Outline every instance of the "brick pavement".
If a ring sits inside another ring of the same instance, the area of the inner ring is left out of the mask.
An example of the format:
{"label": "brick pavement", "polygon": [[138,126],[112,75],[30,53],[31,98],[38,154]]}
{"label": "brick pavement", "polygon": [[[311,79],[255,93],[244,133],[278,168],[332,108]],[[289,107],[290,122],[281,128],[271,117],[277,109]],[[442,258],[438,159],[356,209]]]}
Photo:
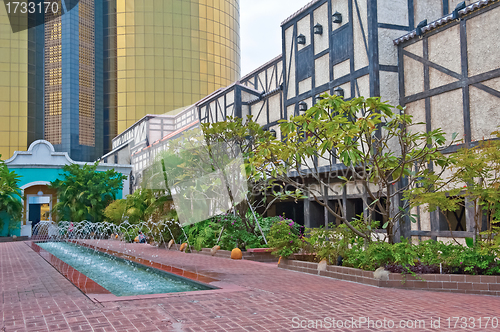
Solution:
{"label": "brick pavement", "polygon": [[[294,329],[294,316],[301,320],[320,320],[326,317],[346,320],[351,318],[368,317],[373,320],[386,318],[395,322],[396,328],[354,328],[327,329],[331,331],[496,331],[491,326],[484,328],[448,329],[446,318],[451,316],[472,317],[477,318],[489,316],[500,317],[500,299],[496,297],[380,288],[279,269],[275,265],[183,253],[158,249],[142,244],[125,244],[113,241],[100,241],[99,246],[123,252],[215,278],[225,282],[245,287],[247,291],[207,294],[193,294],[174,297],[141,300],[94,303],[23,242],[0,243],[0,288],[1,292],[0,331],[230,331],[291,331],[328,330],[310,328]],[[423,320],[426,326],[413,329],[397,329],[400,320]],[[441,317],[441,329],[430,328],[430,317]]]}

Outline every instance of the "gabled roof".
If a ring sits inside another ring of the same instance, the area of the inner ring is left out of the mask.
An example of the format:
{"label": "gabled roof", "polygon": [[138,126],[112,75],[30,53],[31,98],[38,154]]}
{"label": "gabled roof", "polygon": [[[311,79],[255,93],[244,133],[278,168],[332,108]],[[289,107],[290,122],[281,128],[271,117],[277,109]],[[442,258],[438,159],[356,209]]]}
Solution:
{"label": "gabled roof", "polygon": [[[16,169],[17,168],[61,168],[66,165],[75,164],[82,166],[90,163],[73,161],[69,156],[67,152],[56,152],[52,144],[45,140],[37,140],[32,143],[28,149],[28,151],[15,151],[13,156],[5,161],[8,168]],[[128,174],[132,167],[131,165],[109,164],[98,164],[98,170],[115,169],[115,170],[124,174]]]}
{"label": "gabled roof", "polygon": [[263,64],[257,68],[253,70],[241,78],[240,81],[243,81],[249,78],[257,73],[261,71],[268,66],[277,61],[282,60],[283,56],[282,54],[281,54],[277,56]]}
{"label": "gabled roof", "polygon": [[263,93],[251,87],[249,87],[243,84],[239,81],[237,81],[226,87],[221,88],[215,91],[202,99],[196,103],[196,106],[199,106],[212,99],[224,94],[227,91],[237,86],[243,89],[258,95],[262,94]]}
{"label": "gabled roof", "polygon": [[294,18],[298,16],[302,13],[306,11],[307,9],[311,7],[316,3],[320,1],[321,0],[314,0],[312,1],[290,16],[281,23],[281,26],[283,26]]}

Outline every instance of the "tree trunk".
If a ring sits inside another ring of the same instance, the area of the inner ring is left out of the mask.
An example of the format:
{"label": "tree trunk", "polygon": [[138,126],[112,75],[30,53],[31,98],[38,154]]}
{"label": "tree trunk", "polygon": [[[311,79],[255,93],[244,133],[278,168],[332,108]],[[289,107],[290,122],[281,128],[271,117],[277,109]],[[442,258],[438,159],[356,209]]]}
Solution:
{"label": "tree trunk", "polygon": [[394,238],[393,229],[392,225],[388,225],[387,229],[388,237],[388,241],[390,244],[394,244]]}
{"label": "tree trunk", "polygon": [[255,224],[250,222],[246,216],[248,209],[248,205],[249,203],[245,200],[241,201],[236,207],[237,215],[241,218],[242,222],[245,226],[247,232],[252,233],[254,232]]}

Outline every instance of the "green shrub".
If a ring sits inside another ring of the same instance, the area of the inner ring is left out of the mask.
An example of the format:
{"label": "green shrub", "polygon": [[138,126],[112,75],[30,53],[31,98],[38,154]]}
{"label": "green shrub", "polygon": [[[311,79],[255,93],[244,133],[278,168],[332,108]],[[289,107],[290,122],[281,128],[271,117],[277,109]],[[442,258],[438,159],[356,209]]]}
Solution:
{"label": "green shrub", "polygon": [[500,269],[497,263],[497,257],[494,252],[482,250],[483,243],[481,242],[476,243],[476,245],[464,246],[452,243],[446,244],[439,242],[436,245],[426,241],[427,243],[422,242],[419,247],[431,246],[439,259],[429,260],[427,256],[421,260],[427,264],[432,263],[439,265],[440,262],[447,273],[485,274],[500,274]]}
{"label": "green shrub", "polygon": [[316,253],[316,260],[320,261],[324,259],[328,260],[329,264],[336,264],[337,258],[341,253],[342,249],[341,248],[341,233],[337,229],[333,229],[330,225],[330,229],[326,229],[322,227],[320,228],[307,229],[305,232],[306,238],[305,237],[306,246],[306,250],[310,253]]}
{"label": "green shrub", "polygon": [[417,264],[423,266],[434,266],[441,267],[443,273],[477,274],[496,275],[500,274],[500,267],[497,262],[498,258],[494,253],[481,250],[481,241],[473,246],[464,246],[454,243],[447,243],[431,240],[422,241],[418,244],[413,244],[406,239],[401,239],[401,242],[391,245],[385,242],[371,242],[366,248],[361,241],[358,241],[347,250],[343,261],[343,265],[368,270],[373,270],[381,266],[396,265],[401,266],[404,272],[409,272],[411,267]]}
{"label": "green shrub", "polygon": [[[265,243],[261,233],[257,225],[256,224],[253,232],[249,232],[244,225],[239,217],[225,218],[225,222],[223,222],[224,228],[223,234],[221,238],[221,248],[227,248],[227,250],[231,250],[237,247],[243,250],[250,248],[256,248],[265,247]],[[263,223],[266,224],[265,220]]]}
{"label": "green shrub", "polygon": [[127,201],[124,199],[119,199],[114,201],[105,208],[104,212],[105,220],[112,223],[116,225],[120,225],[124,220],[127,215],[126,216],[127,205]]}
{"label": "green shrub", "polygon": [[[250,248],[255,248],[266,247],[264,239],[257,225],[253,232],[249,232],[239,216],[235,216],[232,214],[219,215],[198,223],[184,227],[184,230],[188,236],[189,242],[197,250],[213,247],[217,242],[220,236],[219,244],[223,250],[231,250],[237,247],[243,250]],[[264,234],[268,233],[272,224],[279,220],[279,217],[269,217],[263,218],[258,215],[258,219]]]}
{"label": "green shrub", "polygon": [[[282,220],[283,220],[283,217],[279,216],[267,217],[263,217],[257,214],[257,218],[260,225],[265,236],[267,237],[270,230],[273,224]],[[256,229],[256,234],[257,232],[260,236],[260,230]]]}
{"label": "green shrub", "polygon": [[300,226],[291,220],[286,219],[276,222],[272,225],[268,234],[268,243],[270,248],[274,248],[273,254],[284,258],[288,258],[291,255],[298,252],[303,246],[302,234],[300,234]]}
{"label": "green shrub", "polygon": [[188,237],[190,245],[194,247],[196,250],[200,251],[204,248],[209,248],[214,246],[217,242],[218,237],[220,233],[221,226],[217,223],[210,219],[203,221],[185,227],[185,231]]}
{"label": "green shrub", "polygon": [[385,242],[372,242],[365,250],[363,243],[358,242],[347,251],[343,261],[343,265],[346,266],[368,270],[374,270],[380,266],[383,266],[394,261],[393,245]]}

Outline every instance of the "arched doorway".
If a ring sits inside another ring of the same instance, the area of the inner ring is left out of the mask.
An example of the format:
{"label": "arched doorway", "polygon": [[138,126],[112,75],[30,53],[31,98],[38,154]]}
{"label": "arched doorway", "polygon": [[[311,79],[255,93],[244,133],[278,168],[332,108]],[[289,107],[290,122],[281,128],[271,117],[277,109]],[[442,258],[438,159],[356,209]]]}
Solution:
{"label": "arched doorway", "polygon": [[31,236],[31,229],[35,227],[40,221],[50,221],[54,220],[52,216],[52,209],[57,202],[57,191],[48,187],[49,182],[41,181],[33,182],[27,184],[22,187],[24,196],[24,206],[26,213],[21,226],[25,229],[25,233],[28,229]]}

